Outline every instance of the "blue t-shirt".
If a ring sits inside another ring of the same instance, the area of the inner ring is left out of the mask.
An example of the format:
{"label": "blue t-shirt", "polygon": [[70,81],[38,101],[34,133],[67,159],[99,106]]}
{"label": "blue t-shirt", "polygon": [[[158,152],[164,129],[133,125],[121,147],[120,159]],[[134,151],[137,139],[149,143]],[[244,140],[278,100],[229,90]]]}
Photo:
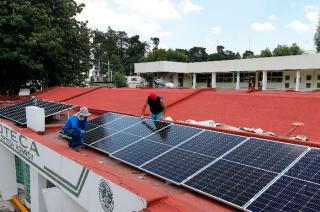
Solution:
{"label": "blue t-shirt", "polygon": [[77,131],[79,133],[82,131],[80,130],[85,130],[86,132],[88,124],[87,119],[86,117],[84,120],[79,120],[79,117],[77,115],[73,115],[72,117],[68,119],[68,120],[64,126],[64,129],[73,129]]}

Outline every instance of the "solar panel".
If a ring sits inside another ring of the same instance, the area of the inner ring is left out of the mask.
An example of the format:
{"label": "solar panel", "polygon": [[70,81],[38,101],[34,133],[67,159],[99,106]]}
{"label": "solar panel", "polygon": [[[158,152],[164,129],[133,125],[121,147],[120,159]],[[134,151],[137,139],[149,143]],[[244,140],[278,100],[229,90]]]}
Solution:
{"label": "solar panel", "polygon": [[112,154],[112,157],[116,158],[128,164],[134,165],[135,166],[139,166],[159,155],[165,152],[171,148],[173,147],[166,145],[150,141],[150,140],[143,139],[119,151]]}
{"label": "solar panel", "polygon": [[218,199],[230,203],[239,208],[246,204],[253,197],[263,188],[277,176],[277,174],[272,172],[266,171],[252,167],[247,166],[232,162],[221,159],[211,165],[184,183],[184,185],[191,189],[206,195],[210,197]]}
{"label": "solar panel", "polygon": [[179,184],[188,177],[202,168],[214,160],[215,158],[210,157],[198,154],[180,149],[175,148],[170,151],[151,161],[141,167],[142,169],[147,171],[147,172],[151,173],[175,183]]}
{"label": "solar panel", "polygon": [[105,126],[111,129],[118,130],[123,130],[135,124],[137,124],[141,122],[141,119],[137,117],[129,116],[125,116],[121,118],[113,121],[104,125]]}
{"label": "solar panel", "polygon": [[247,207],[248,210],[257,212],[264,211],[268,212],[271,211],[289,211],[312,212],[319,212],[320,208],[320,185],[302,180],[293,178],[287,176],[283,176],[279,179],[270,187],[264,192],[252,203]]}
{"label": "solar panel", "polygon": [[108,154],[112,153],[124,147],[129,145],[134,142],[137,141],[143,137],[131,135],[125,133],[119,132],[121,133],[118,133],[103,139],[100,141],[95,143],[90,147],[92,147],[100,151],[104,152]]}
{"label": "solar panel", "polygon": [[176,125],[172,125],[165,128],[156,133],[152,134],[152,135],[147,137],[147,139],[161,143],[167,144],[168,145],[175,146],[183,142],[193,136],[202,131],[202,130],[195,128],[188,127]]}
{"label": "solar panel", "polygon": [[124,116],[123,115],[109,112],[107,113],[106,113],[93,119],[88,121],[88,130],[105,124],[120,118]]}
{"label": "solar panel", "polygon": [[238,136],[227,134],[209,131],[205,131],[194,137],[188,141],[179,146],[180,149],[183,149],[214,157],[218,157],[231,149],[246,139],[248,139],[246,137]]}
{"label": "solar panel", "polygon": [[167,126],[170,125],[169,123],[160,121],[155,121],[144,119],[143,121],[123,131],[129,134],[141,136],[143,137],[148,135],[152,133],[162,129]]}
{"label": "solar panel", "polygon": [[38,100],[30,100],[0,109],[0,116],[7,119],[11,120],[19,124],[24,125],[26,124],[26,113],[25,108],[28,106],[36,106],[42,108],[44,108],[45,113],[45,117],[49,117],[50,116],[64,111],[73,108],[74,106],[62,103],[55,102],[51,102],[37,99]]}
{"label": "solar panel", "polygon": [[312,182],[317,183],[320,185],[320,149],[312,149],[304,156],[292,167],[284,174],[286,175]]}
{"label": "solar panel", "polygon": [[280,173],[282,171],[289,165],[300,155],[308,148],[301,146],[266,140],[251,138],[242,145],[241,145],[225,157],[223,158],[225,159],[256,167]]}
{"label": "solar panel", "polygon": [[118,131],[113,129],[107,128],[106,126],[102,126],[97,128],[96,128],[90,131],[88,131],[84,139],[84,143],[88,145],[89,145],[103,139],[116,133],[120,131]]}

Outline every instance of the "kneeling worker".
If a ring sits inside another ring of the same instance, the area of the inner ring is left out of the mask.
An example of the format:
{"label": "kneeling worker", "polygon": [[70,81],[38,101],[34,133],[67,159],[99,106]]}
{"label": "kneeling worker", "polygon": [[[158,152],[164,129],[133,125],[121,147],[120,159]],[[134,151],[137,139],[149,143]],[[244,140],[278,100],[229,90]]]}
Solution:
{"label": "kneeling worker", "polygon": [[83,140],[87,130],[88,125],[87,118],[87,117],[91,115],[86,107],[81,107],[83,108],[80,108],[79,112],[74,115],[70,118],[68,120],[64,126],[63,131],[64,129],[64,134],[71,137],[72,138],[69,142],[69,147],[76,150],[77,151],[79,151],[79,147],[83,144]]}
{"label": "kneeling worker", "polygon": [[143,118],[147,105],[149,105],[150,111],[151,112],[150,117],[151,120],[161,120],[163,115],[166,111],[166,106],[162,97],[158,96],[155,92],[150,92],[148,97],[142,109],[141,117],[142,116]]}

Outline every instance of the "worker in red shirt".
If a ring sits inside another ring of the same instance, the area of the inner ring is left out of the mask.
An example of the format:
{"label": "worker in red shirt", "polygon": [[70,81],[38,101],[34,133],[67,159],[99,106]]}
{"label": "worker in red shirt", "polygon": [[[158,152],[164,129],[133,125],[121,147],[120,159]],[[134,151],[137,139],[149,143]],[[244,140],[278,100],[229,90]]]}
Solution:
{"label": "worker in red shirt", "polygon": [[164,102],[163,98],[157,95],[156,92],[152,91],[153,92],[150,92],[146,101],[142,109],[142,111],[141,116],[143,117],[144,116],[147,105],[149,105],[150,111],[151,112],[150,117],[151,120],[161,120],[162,118],[162,117],[166,111],[166,106]]}

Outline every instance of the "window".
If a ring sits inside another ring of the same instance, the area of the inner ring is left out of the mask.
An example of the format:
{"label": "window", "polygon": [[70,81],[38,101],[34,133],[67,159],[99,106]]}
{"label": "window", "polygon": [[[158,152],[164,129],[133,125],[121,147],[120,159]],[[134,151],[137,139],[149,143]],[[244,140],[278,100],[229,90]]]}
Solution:
{"label": "window", "polygon": [[320,83],[317,83],[317,88],[320,88]]}
{"label": "window", "polygon": [[197,74],[196,77],[196,81],[197,83],[208,82],[209,76],[209,74]]}
{"label": "window", "polygon": [[283,73],[281,72],[268,72],[267,74],[268,82],[272,82],[277,83],[282,82],[283,77]]}
{"label": "window", "polygon": [[231,82],[229,83],[233,82],[233,74],[231,73],[217,73],[216,77],[216,81],[217,83],[220,82],[220,83],[223,82]]}
{"label": "window", "polygon": [[249,82],[249,79],[255,78],[255,73],[240,73],[240,82]]}
{"label": "window", "polygon": [[289,88],[290,87],[290,83],[285,83],[285,88]]}
{"label": "window", "polygon": [[320,80],[320,75],[318,75],[317,78],[317,80]]}
{"label": "window", "polygon": [[290,79],[290,75],[286,75],[285,78],[286,81],[289,81]]}
{"label": "window", "polygon": [[307,75],[306,78],[307,81],[309,81],[313,78],[312,77],[311,75]]}
{"label": "window", "polygon": [[311,88],[311,83],[306,83],[306,88]]}

